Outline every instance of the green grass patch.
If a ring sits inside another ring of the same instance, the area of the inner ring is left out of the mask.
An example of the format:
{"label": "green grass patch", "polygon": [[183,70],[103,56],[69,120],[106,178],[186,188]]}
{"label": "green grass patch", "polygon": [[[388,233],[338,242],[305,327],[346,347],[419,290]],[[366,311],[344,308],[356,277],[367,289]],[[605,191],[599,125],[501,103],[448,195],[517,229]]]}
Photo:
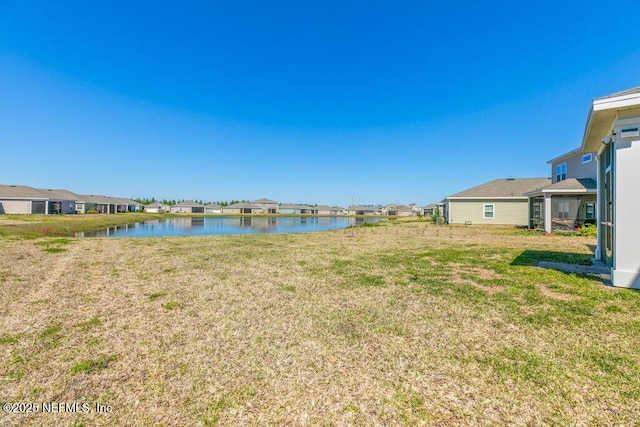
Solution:
{"label": "green grass patch", "polygon": [[163,305],[164,308],[168,310],[174,310],[182,307],[183,305],[182,303],[174,300],[171,300],[164,304]]}
{"label": "green grass patch", "polygon": [[7,334],[4,334],[0,335],[0,345],[7,344],[13,344],[18,342],[18,336]]}
{"label": "green grass patch", "polygon": [[154,300],[161,298],[167,295],[167,293],[163,291],[158,291],[160,292],[155,292],[148,295],[148,298],[153,301]]}
{"label": "green grass patch", "polygon": [[210,401],[204,413],[201,415],[200,420],[205,427],[216,426],[224,412],[244,405],[247,400],[256,395],[256,393],[252,390],[247,389],[245,390],[239,390],[225,393],[221,396]]}
{"label": "green grass patch", "polygon": [[70,371],[70,375],[83,374],[90,374],[102,370],[106,369],[111,363],[117,359],[113,354],[109,356],[102,356],[96,359],[89,359],[83,360],[73,365]]}
{"label": "green grass patch", "polygon": [[56,336],[60,332],[62,328],[61,324],[57,323],[53,324],[48,327],[40,334],[40,338],[43,339],[52,338]]}
{"label": "green grass patch", "polygon": [[76,327],[80,328],[82,330],[87,330],[99,325],[102,323],[100,319],[96,316],[95,316],[90,319],[90,320],[76,324]]}

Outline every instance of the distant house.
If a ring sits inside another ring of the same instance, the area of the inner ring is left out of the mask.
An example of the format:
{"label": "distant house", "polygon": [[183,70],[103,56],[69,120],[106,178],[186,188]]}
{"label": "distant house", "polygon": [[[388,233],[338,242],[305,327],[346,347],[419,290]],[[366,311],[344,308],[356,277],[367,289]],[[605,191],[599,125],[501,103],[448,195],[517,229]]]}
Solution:
{"label": "distant house", "polygon": [[451,224],[503,224],[527,226],[529,222],[529,198],[526,194],[550,185],[552,181],[548,178],[510,178],[508,179],[497,179],[452,195],[445,198],[445,214],[447,221]]}
{"label": "distant house", "polygon": [[90,211],[94,211],[100,214],[113,214],[117,213],[117,202],[113,198],[97,195],[79,195],[79,198],[76,202],[76,209],[78,213],[86,213]]}
{"label": "distant house", "polygon": [[51,213],[76,214],[76,201],[79,196],[73,192],[63,189],[39,189],[48,196],[49,200],[53,202],[54,207]]}
{"label": "distant house", "polygon": [[594,256],[611,269],[612,285],[622,287],[640,289],[640,226],[638,222],[640,207],[640,199],[638,195],[638,184],[640,180],[640,86],[592,100],[587,117],[581,149],[582,154],[597,153],[597,207],[596,214],[598,229],[597,248]]}
{"label": "distant house", "polygon": [[337,206],[320,205],[315,207],[317,215],[340,215],[344,213],[344,208]]}
{"label": "distant house", "polygon": [[242,203],[237,203],[224,207],[223,208],[223,213],[228,214],[259,214],[263,213],[263,207],[257,204],[241,202]]}
{"label": "distant house", "polygon": [[525,194],[529,197],[530,228],[542,228],[548,232],[561,229],[572,230],[577,226],[596,223],[597,162],[594,153],[585,153],[579,148],[549,161],[552,174],[552,184],[543,188]]}
{"label": "distant house", "polygon": [[192,201],[188,200],[172,205],[169,212],[176,213],[200,214],[205,213],[205,206],[199,203]]}
{"label": "distant house", "polygon": [[143,206],[145,212],[154,213],[163,213],[170,212],[170,206],[158,202]]}
{"label": "distant house", "polygon": [[303,210],[307,210],[302,206],[304,205],[292,204],[281,204],[278,208],[278,213],[281,214],[289,215],[294,214],[302,214]]}
{"label": "distant house", "polygon": [[258,205],[262,209],[261,213],[268,214],[277,214],[279,206],[278,202],[266,198],[262,198],[251,202],[251,204]]}
{"label": "distant house", "polygon": [[442,213],[442,212],[441,208],[440,210],[438,204],[429,204],[423,207],[423,214],[426,216],[434,216],[437,212]]}
{"label": "distant house", "polygon": [[207,214],[221,214],[223,211],[223,207],[217,204],[212,203],[210,204],[205,205],[204,213]]}
{"label": "distant house", "polygon": [[139,212],[144,211],[144,205],[131,199],[125,198],[119,198],[120,203],[127,207],[126,213],[127,212]]}
{"label": "distant house", "polygon": [[358,205],[349,207],[347,211],[349,215],[366,216],[381,215],[382,211],[380,208],[371,207],[367,206]]}
{"label": "distant house", "polygon": [[44,191],[27,186],[15,185],[0,185],[0,214],[50,214],[75,213],[75,201],[67,199],[68,197],[53,191]]}
{"label": "distant house", "polygon": [[403,205],[395,205],[391,204],[386,206],[382,209],[381,213],[385,215],[391,216],[406,217],[410,217],[415,215],[413,208],[409,206]]}

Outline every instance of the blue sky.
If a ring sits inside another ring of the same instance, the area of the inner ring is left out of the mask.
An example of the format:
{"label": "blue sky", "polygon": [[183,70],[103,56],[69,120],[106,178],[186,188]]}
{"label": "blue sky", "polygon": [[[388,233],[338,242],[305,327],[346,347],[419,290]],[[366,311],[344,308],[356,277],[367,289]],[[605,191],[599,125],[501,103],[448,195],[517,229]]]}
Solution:
{"label": "blue sky", "polygon": [[547,160],[579,146],[590,101],[596,97],[640,85],[640,42],[633,17],[640,15],[640,2],[622,1],[608,4],[592,1],[490,2],[346,1],[130,2],[0,1],[0,183],[67,189],[82,194],[215,200],[270,198],[280,201],[327,204],[430,203],[461,190],[500,177],[550,176]]}

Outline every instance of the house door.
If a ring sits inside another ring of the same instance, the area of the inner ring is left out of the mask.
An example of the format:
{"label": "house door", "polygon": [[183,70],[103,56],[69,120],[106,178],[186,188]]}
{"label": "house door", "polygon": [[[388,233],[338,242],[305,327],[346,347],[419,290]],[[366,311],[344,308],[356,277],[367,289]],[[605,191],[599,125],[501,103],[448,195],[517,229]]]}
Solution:
{"label": "house door", "polygon": [[614,229],[615,211],[614,204],[615,190],[613,178],[614,174],[614,159],[613,161],[614,151],[613,144],[609,144],[602,153],[601,172],[601,176],[602,182],[600,210],[601,220],[601,239],[602,261],[609,267],[613,267],[614,261]]}

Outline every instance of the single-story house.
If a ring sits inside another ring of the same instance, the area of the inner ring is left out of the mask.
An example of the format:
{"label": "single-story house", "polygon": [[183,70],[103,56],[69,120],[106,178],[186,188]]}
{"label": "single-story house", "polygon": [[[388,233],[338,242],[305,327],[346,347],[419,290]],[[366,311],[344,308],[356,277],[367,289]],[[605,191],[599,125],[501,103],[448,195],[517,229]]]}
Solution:
{"label": "single-story house", "polygon": [[344,213],[344,208],[337,206],[320,205],[315,207],[317,215],[340,215]]}
{"label": "single-story house", "polygon": [[423,207],[423,214],[426,216],[433,216],[437,214],[435,213],[442,213],[442,211],[437,204],[429,204]]}
{"label": "single-story house", "polygon": [[317,207],[301,204],[281,204],[278,208],[278,214],[294,214],[313,215],[317,215],[318,211]]}
{"label": "single-story house", "polygon": [[259,205],[251,203],[241,202],[239,203],[235,203],[229,206],[223,207],[223,213],[228,214],[259,214],[263,213],[263,207]]}
{"label": "single-story house", "polygon": [[187,200],[174,205],[170,207],[170,212],[175,213],[201,214],[205,212],[205,206],[199,203],[193,201]]}
{"label": "single-story house", "polygon": [[262,211],[261,213],[270,214],[277,214],[279,206],[278,202],[266,198],[262,198],[251,202],[251,204],[257,205],[261,207]]}
{"label": "single-story house", "polygon": [[117,204],[113,198],[97,195],[79,195],[79,197],[76,201],[76,211],[79,213],[86,213],[90,211],[95,211],[100,214],[115,214],[117,211]]}
{"label": "single-story house", "polygon": [[52,214],[75,213],[75,201],[54,191],[44,191],[32,187],[19,185],[0,185],[0,214]]}
{"label": "single-story house", "polygon": [[452,195],[445,198],[445,217],[450,224],[500,224],[529,226],[529,198],[526,194],[550,185],[552,181],[548,178],[508,178],[506,179],[497,179]]}
{"label": "single-story house", "polygon": [[306,208],[302,205],[294,204],[281,204],[278,208],[278,213],[287,215],[294,214],[302,214],[304,209]]}
{"label": "single-story house", "polygon": [[140,212],[144,211],[144,205],[131,199],[125,198],[118,198],[119,201],[124,204],[127,208],[126,212]]}
{"label": "single-story house", "polygon": [[593,100],[588,111],[581,149],[584,154],[597,153],[597,211],[598,237],[595,258],[600,260],[611,270],[612,284],[618,287],[640,289],[640,224],[638,220],[640,209],[640,197],[638,197],[638,184],[640,180],[640,86],[615,93]]}
{"label": "single-story house", "polygon": [[551,166],[552,182],[549,186],[526,193],[529,198],[529,227],[543,229],[548,232],[559,230],[573,230],[579,226],[596,223],[596,187],[597,167],[594,153],[584,153],[578,148],[546,162]]}
{"label": "single-story house", "polygon": [[[64,189],[39,189],[47,195],[50,201],[49,204],[49,213],[53,213],[76,214],[76,201],[79,195]],[[53,203],[53,210],[51,206]]]}
{"label": "single-story house", "polygon": [[145,212],[154,213],[165,213],[170,211],[170,206],[158,202],[143,206]]}
{"label": "single-story house", "polygon": [[414,216],[413,208],[405,205],[395,205],[391,204],[385,206],[382,210],[382,214],[384,215],[402,217],[409,217]]}
{"label": "single-story house", "polygon": [[221,214],[223,211],[223,207],[217,204],[211,203],[212,204],[205,205],[204,213],[209,214]]}
{"label": "single-story house", "polygon": [[358,205],[356,206],[352,206],[348,208],[348,215],[365,216],[381,215],[382,211],[380,208],[373,207],[369,206]]}

